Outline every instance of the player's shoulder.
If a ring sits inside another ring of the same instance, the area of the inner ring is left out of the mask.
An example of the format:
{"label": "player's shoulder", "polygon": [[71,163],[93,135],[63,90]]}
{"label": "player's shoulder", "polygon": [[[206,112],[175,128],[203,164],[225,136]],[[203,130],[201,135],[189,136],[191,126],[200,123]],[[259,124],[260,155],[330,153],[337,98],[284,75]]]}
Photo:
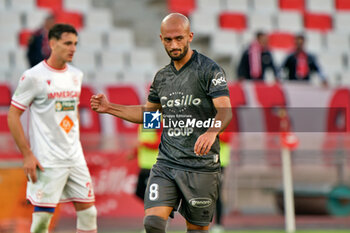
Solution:
{"label": "player's shoulder", "polygon": [[196,58],[195,60],[199,66],[203,68],[212,69],[214,67],[219,68],[219,65],[212,59],[205,55],[194,50]]}
{"label": "player's shoulder", "polygon": [[38,64],[24,71],[23,76],[26,76],[28,78],[38,78],[45,68],[43,64],[43,62],[39,62]]}
{"label": "player's shoulder", "polygon": [[80,74],[78,75],[83,75],[82,69],[81,71],[79,68],[78,68],[70,64],[67,64],[67,70],[73,73]]}

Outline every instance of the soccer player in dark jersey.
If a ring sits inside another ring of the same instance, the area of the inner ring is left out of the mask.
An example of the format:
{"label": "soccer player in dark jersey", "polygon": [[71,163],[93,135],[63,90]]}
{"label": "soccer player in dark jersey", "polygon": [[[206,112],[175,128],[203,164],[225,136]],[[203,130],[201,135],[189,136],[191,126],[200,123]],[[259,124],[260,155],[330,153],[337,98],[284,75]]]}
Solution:
{"label": "soccer player in dark jersey", "polygon": [[147,233],[164,233],[166,229],[166,222],[172,210],[177,208],[186,220],[188,233],[208,233],[209,225],[212,220],[219,188],[220,170],[220,160],[219,155],[220,151],[218,135],[228,124],[232,116],[227,84],[224,72],[214,61],[190,48],[190,44],[193,38],[188,18],[178,13],[171,13],[162,20],[160,38],[171,60],[170,64],[158,71],[154,78],[146,104],[142,106],[129,106],[110,103],[102,93],[91,97],[91,108],[100,113],[107,113],[135,123],[143,123],[143,112],[148,111],[161,111],[163,115],[163,129],[157,162],[152,168],[145,195],[145,211],[144,226]]}

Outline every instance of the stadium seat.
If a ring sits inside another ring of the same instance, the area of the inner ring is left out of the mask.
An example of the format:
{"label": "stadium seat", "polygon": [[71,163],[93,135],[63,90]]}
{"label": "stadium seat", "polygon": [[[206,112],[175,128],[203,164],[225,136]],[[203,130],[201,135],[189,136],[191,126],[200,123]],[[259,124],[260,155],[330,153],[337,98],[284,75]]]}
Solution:
{"label": "stadium seat", "polygon": [[23,71],[29,68],[30,66],[29,67],[27,56],[26,57],[27,49],[24,47],[20,47],[13,51],[14,59],[14,65],[15,69],[23,70]]}
{"label": "stadium seat", "polygon": [[254,10],[257,11],[267,13],[274,13],[278,11],[278,0],[253,0],[253,1]]}
{"label": "stadium seat", "polygon": [[79,12],[83,12],[84,13],[90,10],[91,10],[92,6],[92,0],[63,0],[63,9],[67,10],[68,11]]}
{"label": "stadium seat", "polygon": [[0,10],[3,11],[8,7],[5,5],[7,5],[7,1],[5,0],[0,0]]}
{"label": "stadium seat", "polygon": [[321,67],[326,75],[327,77],[328,75],[330,79],[334,78],[336,75],[340,75],[345,69],[344,60],[344,54],[341,52],[329,52],[325,53],[322,53],[318,54],[318,59]]}
{"label": "stadium seat", "polygon": [[96,63],[96,55],[94,50],[86,49],[77,49],[77,50],[74,56],[73,61],[74,66],[78,67],[80,69],[85,73],[90,72],[95,70],[97,66]]}
{"label": "stadium seat", "polygon": [[40,9],[40,8],[33,11],[28,11],[24,12],[24,27],[31,30],[35,30],[43,25],[43,23],[47,17],[50,13],[50,11],[46,9]]}
{"label": "stadium seat", "polygon": [[130,68],[136,70],[143,72],[143,71],[148,72],[153,72],[155,73],[157,69],[156,65],[156,61],[155,52],[153,49],[149,48],[136,48],[131,51],[130,52]]}
{"label": "stadium seat", "polygon": [[234,132],[232,133],[238,132],[240,131],[237,113],[236,110],[236,108],[241,106],[246,105],[246,98],[242,87],[240,83],[238,81],[237,83],[231,84],[229,84],[230,100],[232,107],[232,111],[233,115],[232,119],[230,123],[225,130],[227,132]]}
{"label": "stadium seat", "polygon": [[109,48],[114,50],[128,52],[134,48],[135,47],[135,43],[134,34],[132,30],[127,28],[114,28],[108,32],[107,36],[108,46]]}
{"label": "stadium seat", "polygon": [[99,133],[101,132],[101,128],[99,116],[95,111],[91,110],[90,105],[90,99],[93,94],[94,94],[93,89],[93,87],[89,86],[83,85],[81,91],[79,108],[80,116],[80,129],[81,133]]}
{"label": "stadium seat", "polygon": [[222,5],[221,6],[221,1],[205,0],[196,0],[196,10],[206,11],[210,11],[218,13],[223,9],[224,9]]}
{"label": "stadium seat", "polygon": [[331,16],[327,14],[313,13],[305,13],[304,18],[304,27],[308,30],[317,30],[322,32],[326,32],[330,30],[332,30],[332,18]]}
{"label": "stadium seat", "polygon": [[317,54],[323,51],[325,47],[325,46],[323,43],[323,35],[321,32],[315,31],[306,31],[305,34],[305,45],[306,49],[313,53],[315,53]]}
{"label": "stadium seat", "polygon": [[80,30],[83,26],[83,18],[82,14],[77,12],[61,11],[55,11],[54,13],[56,22],[59,23],[67,23],[72,25],[78,30]]}
{"label": "stadium seat", "polygon": [[276,14],[276,16],[277,30],[287,32],[296,33],[300,33],[303,29],[303,18],[301,13],[296,11],[281,11]]}
{"label": "stadium seat", "polygon": [[350,47],[349,36],[347,33],[335,32],[336,31],[331,31],[326,34],[326,40],[327,50],[330,52],[335,52],[350,51]]}
{"label": "stadium seat", "polygon": [[93,28],[88,29],[84,27],[79,33],[79,40],[78,47],[85,49],[97,50],[101,50],[105,45],[104,40],[104,33],[101,31],[91,29]]}
{"label": "stadium seat", "polygon": [[220,30],[216,32],[213,32],[213,36],[211,37],[210,44],[210,49],[212,53],[215,58],[224,57],[232,58],[233,57],[239,55],[240,51],[240,44],[239,37],[234,31],[228,30]]}
{"label": "stadium seat", "polygon": [[110,10],[108,9],[94,9],[89,11],[84,14],[84,23],[85,23],[84,27],[91,30],[99,30],[108,31],[112,29],[113,27],[113,18]]}
{"label": "stadium seat", "polygon": [[[275,66],[277,67],[281,67],[282,64],[285,60],[288,55],[289,55],[290,51],[282,50],[278,50],[274,49],[276,50],[272,50],[272,54],[274,61]],[[282,78],[284,77],[279,77]]]}
{"label": "stadium seat", "polygon": [[281,10],[295,11],[304,12],[305,8],[305,0],[279,0],[279,6]]}
{"label": "stadium seat", "polygon": [[124,52],[120,51],[106,50],[102,50],[100,56],[101,54],[101,68],[105,70],[114,71],[120,71],[124,68],[126,67],[126,57]]}
{"label": "stadium seat", "polygon": [[17,11],[2,11],[0,15],[0,30],[11,30],[11,32],[18,30],[19,30],[22,28],[21,19],[21,12]]}
{"label": "stadium seat", "polygon": [[306,0],[306,8],[308,12],[321,13],[332,14],[334,11],[334,0]]}
{"label": "stadium seat", "polygon": [[350,28],[348,24],[349,24],[350,20],[350,14],[347,12],[342,12],[344,11],[339,12],[338,10],[337,14],[334,15],[334,29],[339,32],[346,33],[350,33]]}
{"label": "stadium seat", "polygon": [[226,8],[229,11],[237,12],[246,13],[251,9],[250,2],[246,0],[226,0]]}
{"label": "stadium seat", "polygon": [[241,13],[227,12],[223,12],[219,15],[219,19],[220,27],[223,29],[229,29],[237,31],[241,31],[246,30],[246,17],[245,15]]}
{"label": "stadium seat", "polygon": [[208,11],[197,10],[193,12],[192,13],[190,17],[192,24],[192,28],[193,32],[198,36],[196,37],[209,37],[213,31],[215,31],[219,28],[218,21],[218,15],[216,12]]}
{"label": "stadium seat", "polygon": [[[133,86],[109,86],[106,88],[107,94],[108,96],[110,101],[117,104],[128,105],[139,105],[140,103],[139,97]],[[130,123],[119,118],[115,117],[116,123],[116,129],[118,133],[132,133],[137,134],[138,130],[138,124],[136,124]]]}
{"label": "stadium seat", "polygon": [[346,0],[335,0],[335,6],[336,10],[341,11],[350,11],[350,1]]}
{"label": "stadium seat", "polygon": [[96,70],[93,75],[94,76],[93,81],[96,87],[103,87],[107,85],[115,85],[120,83],[120,79],[118,79],[118,72],[114,70],[104,69],[98,69],[100,70]]}
{"label": "stadium seat", "polygon": [[10,0],[10,8],[16,11],[34,11],[36,8],[36,0]]}
{"label": "stadium seat", "polygon": [[[10,86],[6,84],[0,84],[0,110],[1,108],[0,115],[0,132],[9,132],[9,130],[7,122],[7,112],[9,105],[10,107],[11,99],[11,93]],[[3,109],[4,108],[6,109]]]}
{"label": "stadium seat", "polygon": [[294,34],[282,32],[274,32],[269,34],[269,48],[270,46],[272,50],[278,50],[291,51],[294,47],[295,44],[294,39]]}
{"label": "stadium seat", "polygon": [[53,10],[51,11],[62,10],[63,6],[62,0],[36,0],[36,3],[38,7],[43,8],[47,8]]}
{"label": "stadium seat", "polygon": [[168,0],[167,3],[169,12],[178,12],[188,16],[195,10],[196,6],[196,0]]}
{"label": "stadium seat", "polygon": [[[5,50],[0,52],[0,71],[8,71],[11,67],[12,69],[11,65],[10,60],[10,51],[7,51]],[[0,37],[1,39],[1,34]]]}
{"label": "stadium seat", "polygon": [[32,30],[26,29],[22,29],[19,33],[18,37],[19,45],[22,47],[27,47],[28,45],[29,39],[30,39],[32,34]]}
{"label": "stadium seat", "polygon": [[255,12],[251,14],[250,14],[248,18],[249,20],[249,30],[253,31],[254,32],[261,30],[268,32],[272,31],[274,28],[272,17],[271,15],[260,12]]}
{"label": "stadium seat", "polygon": [[8,51],[17,49],[18,45],[18,34],[19,30],[15,30],[7,29],[0,28],[0,50],[4,51],[4,50]]}

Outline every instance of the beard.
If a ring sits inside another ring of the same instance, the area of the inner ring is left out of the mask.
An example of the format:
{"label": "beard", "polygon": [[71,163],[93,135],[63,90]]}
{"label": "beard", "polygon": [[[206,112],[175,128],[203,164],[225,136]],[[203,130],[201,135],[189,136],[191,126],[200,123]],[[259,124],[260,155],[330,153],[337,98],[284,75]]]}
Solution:
{"label": "beard", "polygon": [[188,50],[188,46],[187,44],[184,48],[182,53],[181,53],[177,56],[173,56],[172,57],[171,52],[175,50],[169,51],[168,50],[166,51],[170,58],[174,61],[178,61],[182,59],[187,54]]}

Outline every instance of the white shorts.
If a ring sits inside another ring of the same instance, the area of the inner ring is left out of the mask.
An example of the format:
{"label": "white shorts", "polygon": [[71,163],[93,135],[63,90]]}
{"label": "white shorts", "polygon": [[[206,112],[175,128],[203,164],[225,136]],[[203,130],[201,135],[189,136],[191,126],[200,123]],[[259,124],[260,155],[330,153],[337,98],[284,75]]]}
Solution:
{"label": "white shorts", "polygon": [[45,168],[44,172],[37,170],[38,179],[36,183],[27,182],[27,198],[31,203],[32,205],[44,207],[55,207],[60,202],[94,202],[95,200],[90,173],[86,165],[81,166],[52,168]]}

